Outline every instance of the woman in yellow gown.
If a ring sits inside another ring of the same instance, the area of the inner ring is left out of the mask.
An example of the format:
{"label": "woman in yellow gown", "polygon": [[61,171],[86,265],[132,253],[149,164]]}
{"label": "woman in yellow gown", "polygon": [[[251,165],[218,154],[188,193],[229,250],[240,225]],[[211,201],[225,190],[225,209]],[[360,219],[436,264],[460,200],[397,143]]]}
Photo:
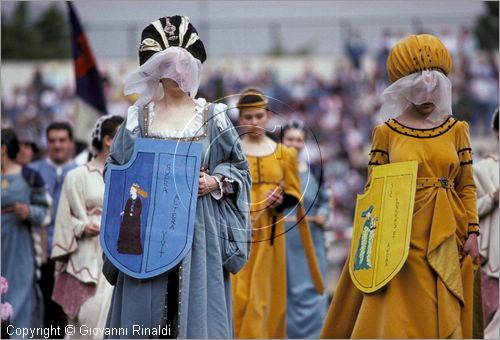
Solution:
{"label": "woman in yellow gown", "polygon": [[392,84],[383,94],[384,103],[381,109],[382,118],[393,118],[376,127],[373,132],[369,166],[369,175],[375,165],[416,160],[419,164],[409,255],[402,269],[386,286],[371,294],[364,294],[355,287],[351,280],[347,260],[321,334],[321,338],[471,338],[473,320],[473,262],[478,261],[477,236],[479,230],[476,202],[476,192],[472,172],[472,154],[467,123],[454,119],[451,115],[451,84],[447,77],[451,69],[451,57],[441,41],[432,35],[413,35],[404,39],[393,47],[387,60],[387,69]]}
{"label": "woman in yellow gown", "polygon": [[[285,217],[282,213],[284,208],[297,204],[301,205],[301,189],[296,151],[272,140],[264,132],[271,115],[267,108],[267,100],[260,90],[248,89],[241,96],[238,103],[240,111],[240,122],[246,133],[241,137],[243,149],[249,163],[252,180],[251,202],[252,236],[252,243],[248,262],[238,274],[232,276],[234,326],[236,338],[286,338],[286,289]],[[310,267],[314,266],[313,280],[317,289],[322,291],[321,275],[314,258],[309,258]],[[309,233],[309,242],[305,242],[306,254],[315,253]],[[305,218],[301,218],[298,226],[299,230],[309,230]],[[303,209],[298,208],[300,214],[304,214]]]}

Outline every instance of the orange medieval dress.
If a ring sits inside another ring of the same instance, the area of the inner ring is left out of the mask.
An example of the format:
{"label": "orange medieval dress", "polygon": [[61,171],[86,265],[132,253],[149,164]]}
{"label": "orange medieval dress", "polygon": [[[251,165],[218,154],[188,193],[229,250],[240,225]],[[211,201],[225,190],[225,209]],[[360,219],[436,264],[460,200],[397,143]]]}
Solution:
{"label": "orange medieval dress", "polygon": [[251,208],[252,228],[256,229],[253,235],[249,259],[241,271],[232,276],[232,289],[235,338],[284,338],[286,334],[286,261],[285,216],[277,209],[266,209],[266,193],[279,187],[283,192],[285,200],[291,200],[293,205],[301,200],[301,190],[297,159],[295,150],[278,144],[274,153],[263,157],[247,156],[252,177]]}
{"label": "orange medieval dress", "polygon": [[449,117],[444,123],[434,129],[414,129],[407,127],[392,119],[374,128],[369,173],[374,166],[389,163],[417,160],[419,164],[409,255],[402,269],[386,286],[371,294],[364,294],[353,285],[346,263],[321,333],[322,338],[472,338],[473,286],[473,264],[470,256],[462,257],[461,251],[469,232],[479,230],[476,202],[476,193],[472,169],[472,154],[467,123]]}

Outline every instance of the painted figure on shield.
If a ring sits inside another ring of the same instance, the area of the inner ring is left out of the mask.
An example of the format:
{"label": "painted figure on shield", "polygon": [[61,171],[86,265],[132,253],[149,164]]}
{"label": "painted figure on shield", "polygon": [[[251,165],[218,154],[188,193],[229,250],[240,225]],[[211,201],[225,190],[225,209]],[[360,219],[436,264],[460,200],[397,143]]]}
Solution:
{"label": "painted figure on shield", "polygon": [[368,269],[372,268],[372,260],[371,256],[374,237],[376,225],[376,217],[372,217],[371,214],[373,210],[373,204],[368,209],[362,212],[361,217],[366,218],[365,222],[363,226],[363,230],[361,235],[356,253],[355,258],[354,270]]}
{"label": "painted figure on shield", "polygon": [[121,213],[122,217],[122,221],[120,225],[120,230],[117,247],[118,247],[118,252],[125,254],[131,254],[138,255],[143,253],[143,249],[141,241],[141,222],[142,202],[138,195],[142,196],[143,198],[147,198],[147,192],[140,188],[139,184],[135,183],[130,188],[130,197],[127,201],[123,212]]}

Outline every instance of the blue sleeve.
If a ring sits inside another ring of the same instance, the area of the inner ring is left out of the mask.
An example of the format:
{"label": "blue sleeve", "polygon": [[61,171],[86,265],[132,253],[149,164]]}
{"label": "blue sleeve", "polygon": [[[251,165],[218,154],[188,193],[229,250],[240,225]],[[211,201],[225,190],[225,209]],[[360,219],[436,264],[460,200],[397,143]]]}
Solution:
{"label": "blue sleeve", "polygon": [[31,189],[29,208],[30,213],[29,220],[33,225],[40,226],[47,226],[50,222],[50,216],[51,200],[42,177],[38,172],[29,167],[26,166],[22,168],[23,178],[27,181]]}
{"label": "blue sleeve", "polygon": [[217,201],[220,219],[225,222],[220,224],[221,245],[222,253],[222,260],[224,268],[231,273],[236,273],[244,266],[248,259],[250,251],[251,239],[250,216],[248,207],[250,203],[251,179],[249,165],[243,152],[238,132],[223,112],[227,126],[222,130],[212,122],[210,129],[210,133],[212,141],[210,160],[211,173],[231,179],[234,191],[234,195],[224,197]]}

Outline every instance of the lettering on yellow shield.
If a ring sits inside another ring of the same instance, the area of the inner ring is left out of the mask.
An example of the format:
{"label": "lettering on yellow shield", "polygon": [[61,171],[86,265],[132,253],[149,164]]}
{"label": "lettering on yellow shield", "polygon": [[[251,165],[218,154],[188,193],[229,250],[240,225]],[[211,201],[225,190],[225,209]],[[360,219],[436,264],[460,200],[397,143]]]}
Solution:
{"label": "lettering on yellow shield", "polygon": [[377,166],[373,168],[369,190],[363,194],[357,196],[357,200],[354,219],[354,224],[349,264],[349,270],[353,282],[362,292],[371,293],[381,288],[395,276],[405,263],[409,252],[412,218],[415,198],[418,161],[410,161]]}

